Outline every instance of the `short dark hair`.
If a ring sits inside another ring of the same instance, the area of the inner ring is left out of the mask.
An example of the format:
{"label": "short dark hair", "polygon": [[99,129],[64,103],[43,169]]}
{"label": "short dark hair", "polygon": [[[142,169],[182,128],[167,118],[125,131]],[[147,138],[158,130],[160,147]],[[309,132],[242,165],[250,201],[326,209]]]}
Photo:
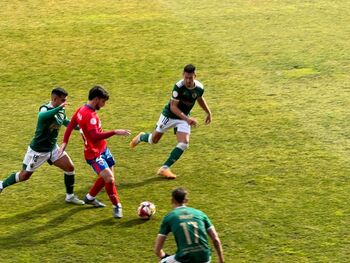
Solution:
{"label": "short dark hair", "polygon": [[172,191],[172,197],[176,202],[180,204],[184,203],[185,200],[188,192],[184,189],[184,188],[180,187],[175,189]]}
{"label": "short dark hair", "polygon": [[108,100],[109,99],[109,95],[107,91],[101,86],[100,85],[96,85],[90,89],[88,97],[88,100],[92,100],[96,97]]}
{"label": "short dark hair", "polygon": [[184,67],[184,72],[189,73],[195,73],[196,68],[193,64],[189,64]]}
{"label": "short dark hair", "polygon": [[68,92],[67,92],[61,87],[57,87],[53,89],[51,93],[51,95],[56,95],[60,97],[62,96],[66,96],[64,97],[68,96]]}

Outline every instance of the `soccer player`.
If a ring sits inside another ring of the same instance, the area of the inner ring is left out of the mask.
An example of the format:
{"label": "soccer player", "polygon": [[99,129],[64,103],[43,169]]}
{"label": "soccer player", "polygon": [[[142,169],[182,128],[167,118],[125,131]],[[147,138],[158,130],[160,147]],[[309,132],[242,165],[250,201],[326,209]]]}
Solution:
{"label": "soccer player", "polygon": [[[160,227],[159,233],[156,239],[154,251],[157,256],[161,259],[160,263],[179,263],[183,262],[200,263],[206,263],[210,262],[211,255],[210,248],[208,244],[207,235],[208,234],[212,240],[218,256],[219,263],[223,263],[224,259],[222,245],[217,233],[213,225],[205,213],[199,210],[185,206],[188,201],[187,196],[187,191],[182,188],[177,188],[172,191],[172,205],[174,209],[164,217]],[[169,232],[173,232],[177,246],[176,254],[170,256],[163,251],[163,247],[167,236]]]}
{"label": "soccer player", "polygon": [[84,155],[87,162],[92,168],[98,176],[94,184],[84,199],[85,203],[93,205],[95,207],[105,207],[105,205],[96,199],[96,196],[100,191],[104,187],[113,205],[113,216],[118,219],[122,217],[122,208],[114,181],[114,177],[113,166],[115,165],[115,161],[107,145],[107,141],[105,139],[115,135],[130,135],[130,130],[119,129],[103,132],[100,119],[99,118],[96,111],[102,109],[109,98],[108,92],[101,86],[97,85],[90,89],[88,97],[88,102],[84,105],[77,109],[71,120],[65,132],[63,142],[61,146],[61,152],[65,149],[68,143],[72,131],[75,126],[79,125],[81,134],[84,142]]}
{"label": "soccer player", "polygon": [[66,152],[59,152],[57,143],[57,139],[60,128],[62,125],[66,126],[69,124],[69,120],[66,116],[65,109],[68,94],[62,87],[57,87],[52,90],[51,95],[51,101],[39,108],[38,119],[35,134],[28,148],[23,161],[23,169],[19,172],[12,172],[4,181],[0,181],[0,192],[5,188],[16,183],[28,180],[37,168],[47,161],[50,165],[54,165],[60,168],[64,171],[64,181],[66,189],[66,202],[83,206],[84,202],[74,195],[74,183],[75,179],[74,174],[74,166],[72,161]]}
{"label": "soccer player", "polygon": [[157,123],[155,130],[151,133],[140,132],[137,136],[134,137],[130,143],[130,147],[133,148],[137,146],[140,142],[147,142],[150,144],[157,144],[167,130],[173,127],[177,138],[177,144],[170,154],[170,155],[163,165],[158,171],[157,174],[168,179],[175,179],[176,175],[171,172],[170,168],[180,157],[189,146],[189,142],[191,126],[196,126],[198,122],[195,118],[190,117],[190,112],[197,100],[201,108],[206,112],[207,116],[205,122],[208,125],[212,119],[212,114],[203,96],[204,91],[203,86],[200,82],[196,80],[195,66],[191,64],[184,66],[183,75],[183,79],[179,81],[174,85],[171,98],[168,104],[164,108]]}

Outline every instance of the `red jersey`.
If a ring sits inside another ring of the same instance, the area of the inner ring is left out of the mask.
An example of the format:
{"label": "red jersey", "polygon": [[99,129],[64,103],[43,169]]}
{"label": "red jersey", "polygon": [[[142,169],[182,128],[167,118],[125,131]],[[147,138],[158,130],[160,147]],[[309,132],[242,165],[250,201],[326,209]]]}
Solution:
{"label": "red jersey", "polygon": [[72,131],[76,125],[79,125],[81,135],[84,141],[84,155],[86,160],[94,159],[100,156],[105,150],[107,146],[107,142],[105,139],[115,134],[115,131],[103,132],[102,130],[101,123],[99,118],[96,112],[93,108],[86,104],[85,104],[76,111],[73,116],[65,132],[63,142],[68,143],[68,141]]}

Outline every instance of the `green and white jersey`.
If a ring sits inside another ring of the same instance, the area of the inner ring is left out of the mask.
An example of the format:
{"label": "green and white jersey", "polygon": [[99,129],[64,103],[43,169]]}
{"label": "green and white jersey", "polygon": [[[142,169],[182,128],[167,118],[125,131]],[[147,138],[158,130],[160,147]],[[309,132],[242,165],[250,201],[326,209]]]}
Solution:
{"label": "green and white jersey", "polygon": [[193,263],[202,262],[209,262],[211,253],[208,243],[207,234],[207,230],[213,226],[206,214],[199,210],[185,206],[181,206],[174,209],[164,217],[160,228],[159,235],[168,235],[169,232],[172,232],[175,238],[177,246],[177,250],[175,256],[176,260],[183,263],[189,262]]}
{"label": "green and white jersey", "polygon": [[59,106],[54,108],[51,103],[43,104],[39,109],[38,120],[34,137],[30,144],[30,148],[38,152],[49,152],[53,150],[56,145],[59,130],[62,125],[68,126],[69,121],[66,116],[65,110]]}
{"label": "green and white jersey", "polygon": [[[187,88],[185,85],[184,80],[180,80],[175,84],[172,92],[172,96],[171,100],[175,100],[179,101],[178,107],[184,114],[189,115],[191,110],[193,107],[198,97],[202,97],[204,90],[203,84],[196,80],[194,82],[195,86],[191,88]],[[164,108],[162,112],[162,114],[166,117],[176,119],[180,119],[178,116],[171,112],[170,107],[170,100],[169,102]]]}

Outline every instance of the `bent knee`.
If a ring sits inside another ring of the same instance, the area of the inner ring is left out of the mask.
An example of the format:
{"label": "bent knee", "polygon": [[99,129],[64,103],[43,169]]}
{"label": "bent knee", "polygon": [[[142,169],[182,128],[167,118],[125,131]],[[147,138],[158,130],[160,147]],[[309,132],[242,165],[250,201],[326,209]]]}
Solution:
{"label": "bent knee", "polygon": [[[25,172],[20,174],[19,175],[19,179],[18,181],[25,181],[29,179],[31,177],[32,173],[30,172]],[[17,181],[17,179],[15,180]]]}

